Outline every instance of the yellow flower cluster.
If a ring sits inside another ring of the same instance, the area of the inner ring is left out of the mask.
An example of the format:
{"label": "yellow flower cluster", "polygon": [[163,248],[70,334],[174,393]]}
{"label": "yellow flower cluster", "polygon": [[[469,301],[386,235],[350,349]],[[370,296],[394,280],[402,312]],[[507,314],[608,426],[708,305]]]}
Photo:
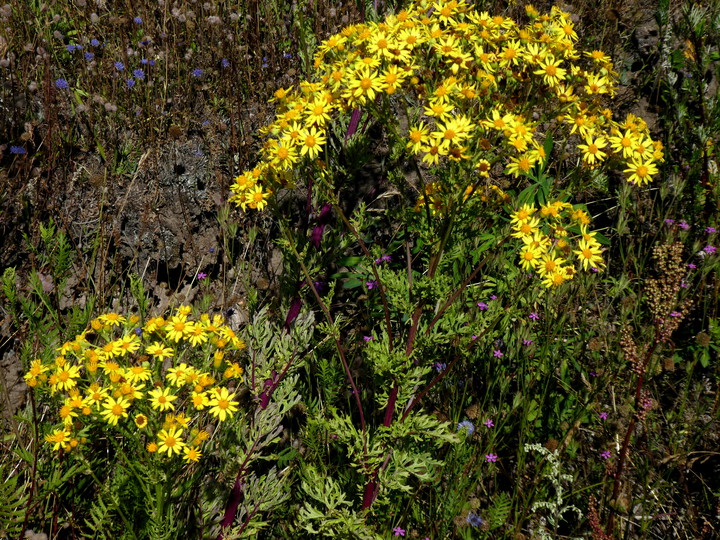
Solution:
{"label": "yellow flower cluster", "polygon": [[592,269],[599,272],[604,266],[601,247],[594,232],[588,232],[590,218],[584,210],[568,203],[556,201],[538,207],[527,203],[511,215],[512,236],[521,240],[523,244],[519,254],[519,265],[523,270],[536,272],[542,280],[542,284],[547,288],[554,288],[573,278],[576,272],[575,261],[584,270]]}
{"label": "yellow flower cluster", "polygon": [[540,142],[547,131],[557,131],[576,136],[583,165],[593,168],[612,156],[625,165],[628,181],[637,185],[646,184],[658,171],[655,163],[663,159],[662,144],[650,138],[647,124],[630,114],[622,124],[612,120],[612,111],[604,107],[606,97],[614,97],[617,75],[608,56],[598,50],[581,54],[574,46],[578,38],[568,14],[554,6],[549,14],[541,14],[531,5],[525,6],[529,21],[522,25],[509,18],[480,12],[464,0],[417,0],[407,8],[379,23],[350,25],[321,44],[315,58],[316,79],[300,83],[298,89],[280,88],[272,100],[279,106],[276,120],[261,131],[266,137],[259,165],[234,179],[232,200],[243,208],[263,209],[273,188],[292,184],[292,170],[301,158],[318,159],[328,139],[328,126],[335,115],[360,107],[372,108],[380,96],[392,96],[403,91],[406,101],[417,104],[410,117],[418,119],[407,130],[407,148],[430,166],[449,160],[468,162],[476,166],[482,161],[506,163],[506,173],[516,176],[528,173],[537,162],[547,158]]}
{"label": "yellow flower cluster", "polygon": [[58,405],[58,416],[62,425],[44,438],[56,450],[70,451],[84,442],[91,426],[98,423],[114,427],[130,427],[130,415],[135,427],[142,432],[149,452],[166,453],[169,458],[178,453],[187,461],[197,461],[201,456],[201,446],[209,437],[208,432],[199,427],[214,421],[225,422],[239,409],[234,393],[221,383],[236,385],[242,381],[243,368],[231,359],[234,353],[245,348],[245,344],[225,322],[221,316],[204,314],[194,320],[190,306],[182,306],[169,318],[153,317],[141,325],[138,316],[125,317],[117,313],[103,314],[91,322],[90,328],[57,349],[57,356],[50,362],[34,359],[24,377],[28,385],[38,390],[45,389]]}

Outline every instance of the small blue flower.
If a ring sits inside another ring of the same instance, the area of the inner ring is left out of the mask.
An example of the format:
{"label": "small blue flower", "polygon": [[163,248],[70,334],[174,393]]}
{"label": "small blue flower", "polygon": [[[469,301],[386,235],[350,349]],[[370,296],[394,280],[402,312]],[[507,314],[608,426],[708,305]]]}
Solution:
{"label": "small blue flower", "polygon": [[100,43],[97,39],[93,39],[90,41],[90,45],[94,47],[98,47],[100,44]]}
{"label": "small blue flower", "polygon": [[66,50],[71,53],[75,51],[77,47],[73,44],[70,44],[66,46]]}
{"label": "small blue flower", "polygon": [[126,82],[128,88],[130,88],[134,87],[135,84],[135,80],[133,79],[127,79]]}
{"label": "small blue flower", "polygon": [[22,147],[20,146],[10,146],[9,150],[11,154],[22,155],[22,154],[26,154],[26,150]]}
{"label": "small blue flower", "polygon": [[114,67],[115,67],[117,71],[123,71],[125,67],[123,63],[118,61],[114,63]]}
{"label": "small blue flower", "polygon": [[221,66],[224,68],[226,68],[230,66],[230,63],[228,59],[227,58],[223,58],[221,61]]}
{"label": "small blue flower", "polygon": [[478,527],[482,525],[483,521],[481,517],[473,512],[470,512],[466,518],[467,523],[474,527]]}
{"label": "small blue flower", "polygon": [[197,68],[192,71],[192,75],[197,78],[201,77],[203,74],[204,73],[202,69],[198,68]]}
{"label": "small blue flower", "polygon": [[140,80],[144,80],[145,78],[145,74],[143,70],[141,69],[137,69],[133,71],[133,75],[136,79]]}
{"label": "small blue flower", "polygon": [[266,68],[268,67],[267,58],[268,57],[263,56],[263,59],[262,68]]}
{"label": "small blue flower", "polygon": [[84,58],[88,61],[90,61],[94,59],[94,53],[90,52],[85,52],[84,54]]}
{"label": "small blue flower", "polygon": [[292,58],[292,54],[288,52],[286,53],[284,53],[283,57],[286,59],[290,59]]}
{"label": "small blue flower", "polygon": [[141,17],[137,16],[133,19],[134,24],[141,25],[143,22]]}
{"label": "small blue flower", "polygon": [[458,423],[457,430],[458,432],[462,429],[466,429],[468,435],[472,435],[474,433],[475,429],[474,425],[469,420],[465,420]]}
{"label": "small blue flower", "polygon": [[62,89],[66,89],[70,86],[67,80],[63,78],[58,78],[55,82],[55,86],[59,89],[64,90]]}

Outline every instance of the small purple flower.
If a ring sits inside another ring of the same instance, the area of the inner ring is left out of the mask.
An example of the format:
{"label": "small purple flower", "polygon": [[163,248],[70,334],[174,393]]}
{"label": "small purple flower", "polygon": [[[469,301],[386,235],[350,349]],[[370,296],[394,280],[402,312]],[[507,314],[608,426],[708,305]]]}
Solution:
{"label": "small purple flower", "polygon": [[676,318],[681,316],[681,313],[677,311],[673,311],[669,314],[670,316],[671,317]]}
{"label": "small purple flower", "polygon": [[716,253],[717,249],[715,246],[711,245],[707,245],[703,250],[706,254],[712,254]]}
{"label": "small purple flower", "polygon": [[611,456],[612,455],[610,450],[604,450],[600,455],[600,457],[604,460],[606,460],[610,458]]}
{"label": "small purple flower", "polygon": [[136,69],[133,71],[133,75],[136,79],[140,80],[144,80],[145,78],[145,74],[144,70],[140,69]]}
{"label": "small purple flower", "polygon": [[533,340],[531,339],[523,339],[522,343],[524,346],[528,346],[533,344]]}
{"label": "small purple flower", "polygon": [[388,263],[392,261],[392,257],[389,255],[385,254],[380,257],[374,260],[376,264]]}
{"label": "small purple flower", "polygon": [[90,52],[85,52],[84,55],[85,60],[90,61],[94,59],[94,53]]}
{"label": "small purple flower", "polygon": [[20,146],[10,146],[9,150],[11,154],[20,155],[26,154],[26,149]]}
{"label": "small purple flower", "polygon": [[594,273],[599,273],[599,269],[596,267],[591,267],[591,271]]}
{"label": "small purple flower", "polygon": [[66,89],[70,86],[67,80],[63,78],[58,78],[55,82],[55,86],[59,89],[64,90],[62,89]]}
{"label": "small purple flower", "polygon": [[126,80],[127,88],[132,88],[134,87],[136,82],[135,81],[134,79],[128,79]]}
{"label": "small purple flower", "polygon": [[536,312],[531,312],[528,317],[529,317],[530,320],[535,321],[539,320],[540,317],[538,313]]}
{"label": "small purple flower", "polygon": [[437,370],[435,371],[440,372],[446,369],[446,365],[447,364],[438,362],[434,364],[433,363],[433,367]]}
{"label": "small purple flower", "polygon": [[594,371],[590,371],[589,374],[592,377],[597,377],[597,373]]}
{"label": "small purple flower", "polygon": [[488,309],[488,304],[484,302],[479,302],[478,301],[477,306],[481,311],[484,311]]}
{"label": "small purple flower", "polygon": [[475,426],[469,420],[465,420],[458,423],[456,432],[462,430],[460,429],[465,429],[467,432],[468,436],[472,435],[475,431]]}
{"label": "small purple flower", "polygon": [[213,247],[209,248],[208,252],[212,254],[213,253],[215,253],[215,248],[211,248]]}
{"label": "small purple flower", "polygon": [[125,67],[123,63],[119,61],[118,61],[114,63],[114,67],[115,67],[117,71],[123,71]]}
{"label": "small purple flower", "polygon": [[203,272],[201,272],[197,274],[197,278],[200,280],[207,278],[207,274]]}
{"label": "small purple flower", "polygon": [[378,285],[377,281],[373,280],[371,280],[366,282],[366,287],[367,285],[368,290],[370,290],[374,289],[378,287]]}
{"label": "small purple flower", "polygon": [[97,39],[93,39],[90,41],[90,45],[94,47],[98,47],[100,44],[100,43]]}
{"label": "small purple flower", "polygon": [[494,423],[492,419],[488,419],[483,423],[487,428],[491,428],[494,427]]}
{"label": "small purple flower", "polygon": [[494,350],[493,352],[493,356],[497,358],[501,358],[505,355],[504,354],[501,350]]}
{"label": "small purple flower", "polygon": [[198,78],[202,76],[204,72],[203,70],[199,68],[196,68],[191,72],[194,77]]}
{"label": "small purple flower", "polygon": [[498,456],[492,453],[490,453],[485,455],[486,462],[490,463],[494,463],[497,462],[497,458]]}
{"label": "small purple flower", "polygon": [[374,339],[373,336],[363,336],[363,339],[366,343],[372,341]]}
{"label": "small purple flower", "polygon": [[688,263],[687,266],[688,269],[695,269],[698,267],[693,263]]}
{"label": "small purple flower", "polygon": [[684,221],[679,222],[678,225],[681,229],[686,230],[690,228],[690,226],[687,222],[683,220]]}
{"label": "small purple flower", "polygon": [[230,67],[230,63],[228,59],[227,58],[223,58],[221,61],[221,67],[226,68]]}
{"label": "small purple flower", "polygon": [[716,228],[711,226],[709,226],[705,228],[705,232],[709,234],[712,234],[717,232]]}
{"label": "small purple flower", "polygon": [[684,289],[688,289],[689,288],[689,284],[688,283],[683,281],[683,282],[680,283],[680,287]]}
{"label": "small purple flower", "polygon": [[142,25],[143,22],[141,17],[140,16],[136,16],[133,20],[134,23],[138,25]]}
{"label": "small purple flower", "polygon": [[604,421],[605,419],[606,421],[608,417],[608,413],[604,411],[599,413],[599,418]]}
{"label": "small purple flower", "polygon": [[663,221],[667,224],[671,225],[675,223],[675,220],[673,219],[667,218]]}
{"label": "small purple flower", "polygon": [[404,537],[405,535],[405,530],[398,526],[398,527],[393,528],[394,537],[395,536],[399,536]]}
{"label": "small purple flower", "polygon": [[478,527],[482,525],[483,521],[481,517],[473,512],[470,512],[466,518],[467,523],[474,527]]}
{"label": "small purple flower", "polygon": [[140,327],[136,328],[135,327],[134,331],[137,336],[142,336],[142,328],[138,328]]}
{"label": "small purple flower", "polygon": [[490,300],[496,300],[497,298],[497,296],[493,294],[492,296],[491,294],[490,298],[489,296]]}

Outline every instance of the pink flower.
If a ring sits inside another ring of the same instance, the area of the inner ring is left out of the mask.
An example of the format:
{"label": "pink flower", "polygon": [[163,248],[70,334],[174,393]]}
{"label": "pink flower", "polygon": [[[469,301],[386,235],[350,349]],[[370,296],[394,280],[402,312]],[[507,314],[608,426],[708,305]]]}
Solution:
{"label": "pink flower", "polygon": [[400,536],[404,537],[406,531],[400,527],[398,526],[393,529],[394,536]]}
{"label": "pink flower", "polygon": [[494,350],[493,353],[494,357],[501,358],[504,356],[503,352],[500,350]]}
{"label": "pink flower", "polygon": [[492,453],[490,453],[485,455],[485,458],[488,463],[494,463],[498,460],[497,459],[498,456]]}

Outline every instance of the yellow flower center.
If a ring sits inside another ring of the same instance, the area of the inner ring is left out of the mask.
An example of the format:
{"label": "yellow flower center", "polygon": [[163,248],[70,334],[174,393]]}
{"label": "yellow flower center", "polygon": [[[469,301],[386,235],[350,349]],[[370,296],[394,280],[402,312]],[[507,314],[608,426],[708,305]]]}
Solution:
{"label": "yellow flower center", "polygon": [[217,407],[220,409],[224,410],[228,408],[229,406],[229,401],[225,399],[219,399],[218,402]]}
{"label": "yellow flower center", "polygon": [[360,86],[363,90],[367,90],[371,88],[372,86],[372,79],[368,77],[363,77],[360,82]]}
{"label": "yellow flower center", "polygon": [[637,167],[636,174],[639,178],[644,178],[649,175],[648,174],[648,169],[645,165],[641,165]]}
{"label": "yellow flower center", "polygon": [[309,135],[305,138],[304,145],[308,147],[314,147],[316,143],[316,140],[314,136],[310,135]]}
{"label": "yellow flower center", "polygon": [[119,404],[115,404],[112,408],[111,410],[113,414],[113,415],[118,416],[122,415],[124,408]]}

